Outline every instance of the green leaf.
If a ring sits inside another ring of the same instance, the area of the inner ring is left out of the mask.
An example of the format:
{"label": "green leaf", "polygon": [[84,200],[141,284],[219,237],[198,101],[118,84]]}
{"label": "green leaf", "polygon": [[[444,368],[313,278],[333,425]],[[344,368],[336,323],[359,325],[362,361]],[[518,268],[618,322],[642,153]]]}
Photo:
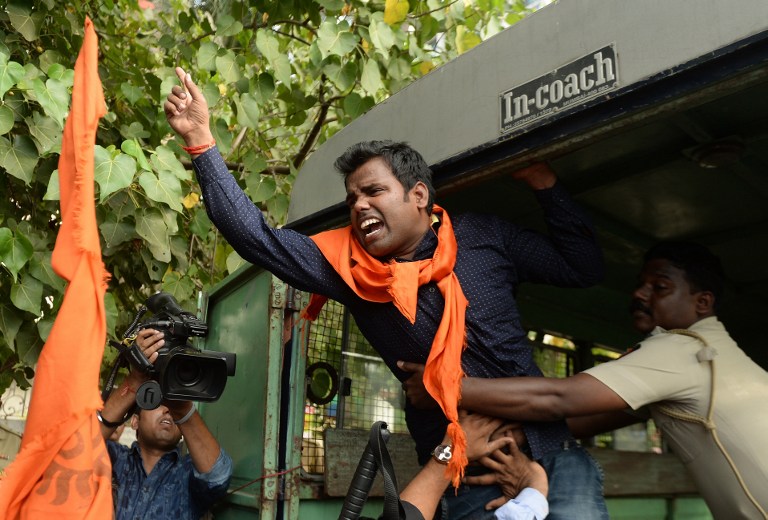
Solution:
{"label": "green leaf", "polygon": [[117,193],[108,201],[107,206],[111,212],[115,214],[118,221],[135,217],[136,207],[136,202],[129,191],[123,191],[118,193]]}
{"label": "green leaf", "polygon": [[33,13],[31,3],[24,2],[18,0],[9,2],[5,9],[9,20],[14,29],[28,41],[33,41],[39,39],[39,29],[43,18],[46,14],[39,12]]}
{"label": "green leaf", "polygon": [[398,58],[389,61],[387,68],[388,75],[393,79],[400,81],[407,81],[410,76],[411,72],[411,68],[408,62],[402,58]]}
{"label": "green leaf", "polygon": [[130,125],[120,125],[120,131],[121,135],[126,139],[145,139],[150,137],[152,135],[147,131],[146,131],[141,123],[135,121],[130,123]]}
{"label": "green leaf", "polygon": [[[61,80],[66,70],[72,70],[65,67],[70,62],[61,53],[55,50],[48,49],[41,54],[39,60],[40,67],[43,72],[50,77],[54,77]],[[63,70],[58,69],[60,66]],[[58,66],[55,69],[54,66]]]}
{"label": "green leaf", "polygon": [[262,154],[258,153],[255,151],[249,151],[243,159],[243,164],[247,172],[252,173],[259,173],[266,169],[268,165]]}
{"label": "green leaf", "polygon": [[161,170],[156,177],[152,172],[143,172],[139,177],[139,182],[148,197],[152,200],[166,204],[174,210],[178,212],[182,212],[183,208],[181,201],[183,197],[180,183],[178,178],[172,172]]}
{"label": "green leaf", "polygon": [[162,286],[164,291],[172,295],[179,302],[187,300],[193,296],[195,288],[195,285],[193,281],[187,277],[176,271],[169,271],[162,277]]}
{"label": "green leaf", "polygon": [[52,254],[50,250],[45,252],[35,252],[29,263],[29,274],[43,283],[53,288],[58,292],[63,293],[65,288],[65,281],[54,272],[51,263]]}
{"label": "green leaf", "polygon": [[225,14],[220,16],[219,16],[216,22],[217,27],[216,36],[222,37],[235,36],[243,30],[243,24],[239,21],[235,20],[232,16]]}
{"label": "green leaf", "polygon": [[337,24],[333,19],[326,19],[319,28],[317,44],[324,59],[330,55],[344,56],[356,48],[357,42],[357,38],[353,33],[349,31],[349,25],[345,20]]}
{"label": "green leaf", "polygon": [[44,196],[43,195],[43,200],[60,200],[60,189],[59,180],[58,169],[53,171],[48,183],[47,190]]}
{"label": "green leaf", "polygon": [[37,321],[37,330],[39,334],[41,341],[43,342],[47,341],[47,339],[53,326],[55,321],[54,317],[46,314],[43,318]]}
{"label": "green leaf", "polygon": [[265,201],[273,197],[277,189],[275,179],[271,176],[263,175],[256,173],[251,173],[246,178],[246,192],[253,202],[258,202]]}
{"label": "green leaf", "polygon": [[100,202],[106,200],[112,193],[128,187],[133,181],[134,176],[136,172],[136,161],[131,157],[116,150],[112,153],[99,145],[95,145],[95,180],[98,184],[100,189]]}
{"label": "green leaf", "polygon": [[72,72],[71,69],[68,69],[63,65],[59,63],[52,63],[46,68],[41,58],[41,70],[50,78],[58,80],[62,80],[66,85],[70,81],[69,72]]}
{"label": "green leaf", "polygon": [[54,119],[36,111],[32,113],[32,118],[26,118],[25,121],[29,129],[30,134],[34,138],[39,154],[43,156],[53,153],[59,153],[60,151],[62,136],[62,128]]}
{"label": "green leaf", "polygon": [[279,43],[276,37],[268,29],[262,29],[257,32],[256,43],[257,48],[262,55],[270,62],[278,56],[280,55]]}
{"label": "green leaf", "polygon": [[[166,223],[160,210],[156,208],[147,208],[142,212],[137,212],[136,219],[136,232],[145,240],[150,251],[154,259],[166,263],[171,260],[169,235]],[[156,279],[160,279],[161,274],[158,273]]]}
{"label": "green leaf", "polygon": [[361,85],[366,92],[374,96],[379,90],[384,88],[379,68],[377,62],[371,58],[365,62],[361,78]]}
{"label": "green leaf", "polygon": [[113,213],[108,213],[106,220],[99,224],[99,229],[104,240],[106,248],[111,248],[133,239],[136,237],[134,225],[125,221],[118,221],[117,216]]}
{"label": "green leaf", "polygon": [[19,272],[33,256],[34,249],[29,239],[18,229],[13,233],[9,228],[0,228],[0,260],[11,273],[15,282]]}
{"label": "green leaf", "polygon": [[128,155],[136,159],[140,168],[147,171],[151,171],[152,168],[145,155],[140,145],[136,139],[123,141],[121,145],[121,150]]}
{"label": "green leaf", "polygon": [[214,83],[210,82],[203,85],[202,92],[206,100],[208,105],[211,107],[215,106],[221,98],[221,94],[217,86]]}
{"label": "green leaf", "polygon": [[38,280],[29,275],[25,274],[21,278],[20,282],[15,284],[11,288],[11,302],[19,309],[27,311],[31,313],[35,316],[40,316],[41,312],[41,304],[43,292],[43,284]]}
{"label": "green leaf", "polygon": [[20,329],[16,337],[15,346],[16,351],[20,360],[28,365],[32,366],[36,363],[43,346],[43,342],[39,335],[37,324],[33,321],[26,321]]}
{"label": "green leaf", "polygon": [[226,265],[228,273],[232,273],[242,266],[246,264],[246,262],[237,252],[233,250],[226,258]]}
{"label": "green leaf", "polygon": [[255,90],[252,93],[259,103],[266,103],[271,100],[275,87],[274,79],[270,73],[261,73],[256,80]]}
{"label": "green leaf", "polygon": [[227,154],[232,144],[233,136],[227,123],[223,118],[217,118],[211,128],[213,136],[221,153],[225,155]]}
{"label": "green leaf", "polygon": [[284,221],[287,214],[289,203],[288,197],[285,194],[279,193],[267,201],[267,207],[271,219],[276,222],[280,222]]}
{"label": "green leaf", "polygon": [[195,211],[191,221],[189,224],[189,228],[192,233],[200,238],[205,239],[210,229],[212,224],[205,210],[200,208]]}
{"label": "green leaf", "polygon": [[48,79],[44,84],[41,79],[36,79],[31,82],[32,88],[39,103],[47,114],[59,123],[63,129],[63,122],[69,108],[70,95],[68,91],[67,86],[64,82],[54,79]]}
{"label": "green leaf", "polygon": [[9,89],[19,80],[24,77],[25,71],[24,67],[19,63],[12,61],[6,61],[0,64],[0,98],[2,98]]}
{"label": "green leaf", "polygon": [[12,345],[15,339],[17,333],[23,321],[22,315],[16,308],[1,302],[0,307],[0,331],[8,344]]}
{"label": "green leaf", "polygon": [[120,86],[120,90],[127,100],[133,105],[138,101],[143,98],[143,91],[138,87],[128,82],[123,82]]}
{"label": "green leaf", "polygon": [[280,81],[286,85],[290,85],[291,81],[291,67],[286,54],[280,52],[278,40],[269,32],[265,30],[258,30],[256,40],[256,45],[259,51],[265,57],[275,73],[275,77]]}
{"label": "green leaf", "polygon": [[6,134],[13,128],[14,124],[14,115],[12,110],[4,105],[0,107],[0,135]]}
{"label": "green leaf", "polygon": [[431,40],[433,37],[437,35],[440,30],[440,24],[438,20],[431,16],[425,16],[421,18],[420,37],[421,42],[425,43]]}
{"label": "green leaf", "polygon": [[390,25],[372,16],[372,19],[369,28],[369,34],[371,41],[376,49],[387,51],[396,43],[396,37]]}
{"label": "green leaf", "polygon": [[174,152],[167,146],[158,146],[150,159],[151,163],[158,172],[163,171],[170,172],[176,177],[181,180],[190,180],[191,178],[190,174],[181,163]]}
{"label": "green leaf", "polygon": [[229,83],[233,83],[239,80],[241,76],[241,72],[237,62],[237,57],[233,52],[228,50],[226,53],[215,58],[216,69],[224,80]]}
{"label": "green leaf", "polygon": [[370,97],[362,97],[354,92],[345,97],[343,104],[344,110],[346,114],[353,118],[356,118],[371,109],[375,103],[374,99]]}
{"label": "green leaf", "polygon": [[471,32],[465,25],[458,25],[456,28],[456,48],[459,54],[461,54],[469,50],[480,43],[481,43],[481,38],[477,33]]}
{"label": "green leaf", "polygon": [[191,239],[191,236],[184,236],[176,235],[171,237],[171,250],[172,256],[176,261],[176,270],[186,276],[191,280],[195,279],[199,279],[195,265],[190,264],[189,240]]}
{"label": "green leaf", "polygon": [[199,68],[213,72],[216,70],[216,65],[215,61],[219,48],[215,43],[208,42],[201,43],[197,53],[197,63]]}
{"label": "green leaf", "polygon": [[323,69],[324,72],[328,77],[340,91],[345,91],[354,85],[357,74],[357,68],[355,62],[349,62],[342,67],[339,63],[328,63]]}
{"label": "green leaf", "polygon": [[8,140],[0,136],[0,165],[8,171],[8,173],[20,179],[26,184],[30,184],[34,174],[34,170],[38,162],[39,156],[33,141],[29,137],[22,135],[17,135],[12,145]]}
{"label": "green leaf", "polygon": [[162,206],[159,208],[162,214],[167,228],[170,234],[174,234],[178,233],[179,229],[178,224],[178,213],[169,208],[165,206]]}
{"label": "green leaf", "polygon": [[[152,281],[160,282],[170,260],[171,256],[168,246],[163,247],[159,247],[150,243],[146,243],[147,247],[141,249],[140,254],[143,263],[146,269],[147,274]],[[155,253],[159,254],[163,257],[167,256],[168,260],[164,261],[156,258]]]}
{"label": "green leaf", "polygon": [[237,109],[237,120],[240,125],[253,129],[257,129],[259,123],[260,111],[259,105],[255,96],[249,93],[245,93],[235,98],[235,102]]}

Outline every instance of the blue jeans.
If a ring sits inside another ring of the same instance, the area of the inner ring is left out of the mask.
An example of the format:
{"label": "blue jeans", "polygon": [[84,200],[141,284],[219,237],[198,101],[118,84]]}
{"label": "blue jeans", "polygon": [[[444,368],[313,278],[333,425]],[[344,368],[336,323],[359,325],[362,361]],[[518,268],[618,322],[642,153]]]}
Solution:
{"label": "blue jeans", "polygon": [[[549,478],[549,489],[548,498],[550,510],[547,520],[608,520],[609,518],[603,495],[603,472],[597,463],[586,450],[576,445],[565,449],[548,452],[538,461],[545,469]],[[484,510],[485,504],[502,495],[499,486],[473,486],[461,485],[456,494],[452,487],[447,490],[442,502],[442,518],[449,520],[494,520],[493,512]]]}

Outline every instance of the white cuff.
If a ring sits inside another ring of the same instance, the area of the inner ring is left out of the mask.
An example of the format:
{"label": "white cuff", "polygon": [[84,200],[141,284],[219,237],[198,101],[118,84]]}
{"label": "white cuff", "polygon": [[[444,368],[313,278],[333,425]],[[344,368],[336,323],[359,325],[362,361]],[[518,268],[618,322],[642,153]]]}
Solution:
{"label": "white cuff", "polygon": [[515,520],[523,518],[529,518],[537,520],[541,520],[545,519],[549,512],[548,502],[542,493],[533,488],[524,488],[515,498],[510,500],[495,511],[495,515],[498,520]]}

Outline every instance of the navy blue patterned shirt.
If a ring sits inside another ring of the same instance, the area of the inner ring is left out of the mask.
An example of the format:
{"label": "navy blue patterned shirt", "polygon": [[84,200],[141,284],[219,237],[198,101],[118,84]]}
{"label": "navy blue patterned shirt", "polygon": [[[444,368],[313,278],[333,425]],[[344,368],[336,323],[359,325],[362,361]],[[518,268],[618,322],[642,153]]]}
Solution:
{"label": "navy blue patterned shirt", "polygon": [[219,499],[226,495],[232,471],[232,460],[223,448],[210,471],[206,473],[199,473],[194,467],[190,455],[182,456],[178,447],[162,456],[148,476],[145,471],[138,442],[134,442],[130,448],[112,441],[106,441],[107,447],[112,464],[114,506],[116,520],[149,520],[162,519],[185,520],[199,520],[206,511]]}
{"label": "navy blue patterned shirt", "polygon": [[[467,347],[462,356],[462,367],[469,377],[539,376],[541,372],[533,361],[531,348],[521,322],[515,296],[519,283],[528,281],[567,287],[584,287],[598,282],[603,276],[602,255],[591,224],[561,186],[556,184],[551,189],[534,191],[544,211],[550,232],[549,236],[525,229],[493,216],[471,214],[451,216],[458,247],[455,271],[469,304],[466,315]],[[325,295],[347,306],[363,334],[401,382],[410,375],[396,368],[397,360],[425,363],[444,308],[444,300],[435,282],[419,287],[416,321],[412,324],[390,303],[376,303],[363,300],[348,287],[310,238],[293,230],[271,228],[265,222],[260,211],[240,189],[215,148],[193,160],[209,216],[231,245],[245,260],[263,267],[297,289]],[[406,419],[422,463],[427,460],[432,449],[442,441],[447,421],[440,410],[415,410],[406,404]],[[547,423],[531,423],[524,426],[532,454],[536,458],[561,446],[570,436],[564,421]],[[414,260],[431,258],[437,244],[435,233],[427,232],[418,247]]]}

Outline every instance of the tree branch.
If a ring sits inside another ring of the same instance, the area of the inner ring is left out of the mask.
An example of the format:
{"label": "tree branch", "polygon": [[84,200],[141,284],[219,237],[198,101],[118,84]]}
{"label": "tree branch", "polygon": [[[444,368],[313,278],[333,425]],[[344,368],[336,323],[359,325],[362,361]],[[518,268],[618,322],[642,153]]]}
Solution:
{"label": "tree branch", "polygon": [[274,33],[280,34],[285,36],[296,40],[308,46],[311,45],[308,41],[302,38],[286,32],[281,31],[276,29],[272,29]]}
{"label": "tree branch", "polygon": [[314,145],[321,130],[325,122],[331,101],[325,101],[324,96],[325,92],[324,85],[326,79],[325,75],[322,75],[318,93],[318,98],[320,102],[320,109],[317,115],[316,120],[312,128],[306,137],[298,153],[294,158],[293,163],[294,168],[298,169],[304,161]]}

